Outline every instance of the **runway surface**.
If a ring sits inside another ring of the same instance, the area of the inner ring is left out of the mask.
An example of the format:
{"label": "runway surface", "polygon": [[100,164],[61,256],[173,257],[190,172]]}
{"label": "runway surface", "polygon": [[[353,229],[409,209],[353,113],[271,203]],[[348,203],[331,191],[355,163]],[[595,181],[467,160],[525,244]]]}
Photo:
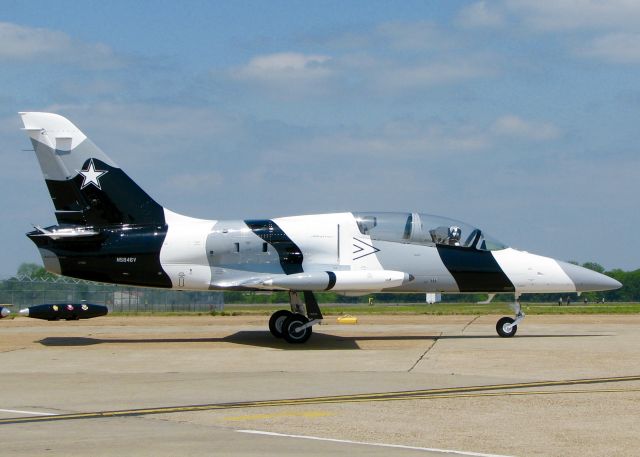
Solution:
{"label": "runway surface", "polygon": [[625,383],[636,381],[640,381],[640,376],[625,376],[627,377],[596,378],[556,381],[540,381],[536,382],[474,386],[365,394],[343,395],[243,402],[221,403],[198,405],[167,406],[152,408],[144,408],[64,414],[43,413],[15,410],[0,410],[4,412],[14,412],[27,415],[27,417],[15,417],[0,419],[0,424],[14,424],[32,422],[47,422],[65,420],[107,418],[202,411],[264,407],[293,406],[316,404],[391,401],[448,398],[529,395],[588,394],[622,392],[640,392],[640,387],[569,390],[529,390],[517,392],[504,392],[505,390],[524,389],[534,387],[550,387],[598,384]]}
{"label": "runway surface", "polygon": [[224,316],[104,318],[78,322],[42,322],[23,318],[0,322],[0,428],[4,452],[8,455],[330,455],[577,455],[637,455],[640,443],[640,316],[528,316],[514,339],[494,338],[496,316],[364,316],[356,326],[337,325],[334,318],[319,327],[307,346],[291,346],[272,338],[266,329],[266,317],[228,317]]}

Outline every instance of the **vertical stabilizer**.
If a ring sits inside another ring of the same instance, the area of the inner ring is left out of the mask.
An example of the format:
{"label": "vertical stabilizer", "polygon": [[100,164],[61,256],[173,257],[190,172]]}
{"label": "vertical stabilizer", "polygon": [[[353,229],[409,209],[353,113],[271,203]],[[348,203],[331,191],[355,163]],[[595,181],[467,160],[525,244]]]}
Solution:
{"label": "vertical stabilizer", "polygon": [[164,209],[156,202],[71,122],[63,116],[50,113],[28,112],[20,113],[25,129],[30,137],[47,186],[55,207],[56,215],[59,224],[102,226],[124,224],[165,224]]}

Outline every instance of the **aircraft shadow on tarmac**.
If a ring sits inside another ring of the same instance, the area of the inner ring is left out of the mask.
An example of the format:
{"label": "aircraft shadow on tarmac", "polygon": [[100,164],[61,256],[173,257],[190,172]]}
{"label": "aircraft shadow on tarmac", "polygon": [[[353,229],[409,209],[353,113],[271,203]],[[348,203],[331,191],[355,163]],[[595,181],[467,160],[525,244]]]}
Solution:
{"label": "aircraft shadow on tarmac", "polygon": [[[36,341],[44,346],[55,347],[86,346],[104,344],[157,344],[214,343],[227,343],[287,350],[331,350],[362,349],[357,342],[372,341],[407,341],[461,339],[500,339],[494,335],[381,335],[341,336],[317,333],[306,343],[301,345],[291,345],[280,339],[276,339],[267,331],[241,331],[221,338],[146,338],[132,339],[112,338],[106,339],[87,337],[49,337]],[[538,335],[522,335],[514,338],[518,339],[543,338],[593,337],[610,336],[606,334],[542,334]]]}

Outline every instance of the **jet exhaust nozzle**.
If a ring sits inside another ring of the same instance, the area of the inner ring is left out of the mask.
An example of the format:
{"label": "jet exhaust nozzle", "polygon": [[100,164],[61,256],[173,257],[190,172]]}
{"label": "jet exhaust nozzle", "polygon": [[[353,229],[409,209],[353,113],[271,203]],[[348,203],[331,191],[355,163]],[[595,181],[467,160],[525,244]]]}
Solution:
{"label": "jet exhaust nozzle", "polygon": [[108,314],[108,309],[106,306],[86,303],[78,304],[47,304],[37,305],[19,310],[19,314],[26,317],[52,321],[63,320],[73,320],[88,319],[103,316]]}

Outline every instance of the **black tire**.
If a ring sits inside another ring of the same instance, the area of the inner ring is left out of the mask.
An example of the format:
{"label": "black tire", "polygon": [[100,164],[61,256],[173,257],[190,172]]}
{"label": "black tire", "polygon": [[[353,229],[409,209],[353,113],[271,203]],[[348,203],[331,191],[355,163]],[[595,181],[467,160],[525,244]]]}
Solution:
{"label": "black tire", "polygon": [[[511,325],[516,321],[512,318],[508,317],[503,317],[499,319],[496,325],[496,330],[499,336],[505,338],[512,337],[516,334],[517,330],[517,325]],[[505,327],[510,327],[509,329]]]}
{"label": "black tire", "polygon": [[269,329],[273,336],[277,338],[282,338],[283,334],[282,330],[285,320],[293,314],[290,310],[279,310],[272,314],[269,320]]}
{"label": "black tire", "polygon": [[308,319],[304,316],[300,314],[291,314],[285,321],[282,327],[283,338],[289,343],[294,344],[301,344],[306,342],[311,337],[312,331],[312,327],[308,327],[301,331],[297,331],[299,327],[307,323]]}

